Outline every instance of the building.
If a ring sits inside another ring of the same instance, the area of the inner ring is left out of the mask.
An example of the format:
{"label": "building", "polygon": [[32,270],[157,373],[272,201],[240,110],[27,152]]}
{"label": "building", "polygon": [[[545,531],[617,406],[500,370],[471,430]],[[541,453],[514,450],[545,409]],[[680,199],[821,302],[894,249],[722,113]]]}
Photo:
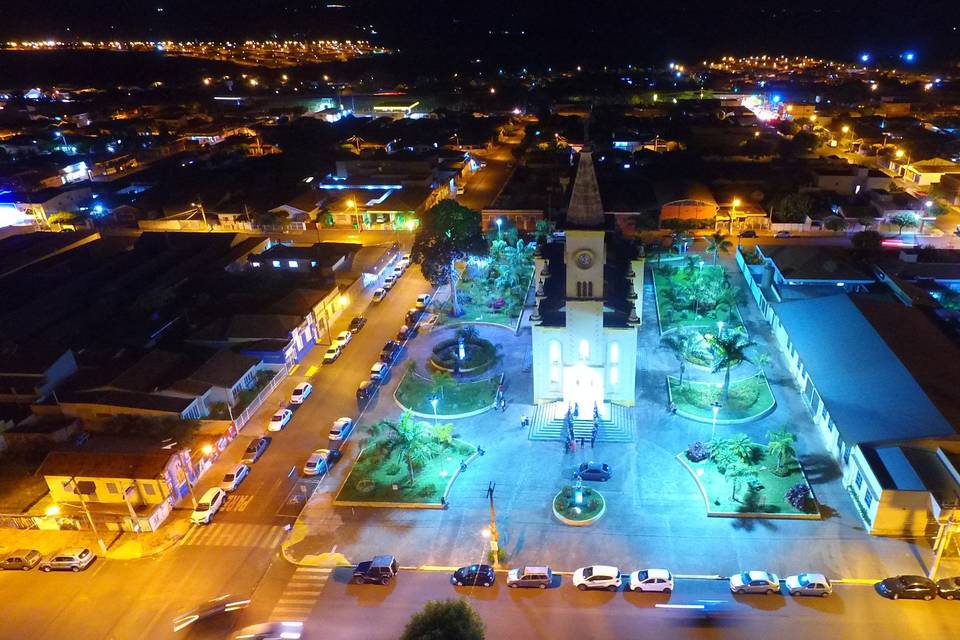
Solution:
{"label": "building", "polygon": [[842,195],[855,195],[864,190],[880,189],[885,190],[889,188],[891,184],[890,178],[878,170],[856,165],[834,166],[816,168],[813,171],[816,189],[828,191]]}
{"label": "building", "polygon": [[564,242],[552,242],[540,246],[536,255],[537,309],[531,318],[533,343],[534,402],[538,404],[557,401],[581,406],[585,412],[596,406],[604,417],[609,415],[609,402],[631,407],[635,402],[635,384],[637,333],[641,315],[644,262],[616,234],[605,231],[605,218],[590,151],[582,151],[568,209]]}
{"label": "building", "polygon": [[11,193],[0,195],[0,225],[4,216],[4,209],[14,210],[19,213],[22,218],[31,219],[38,224],[46,226],[50,216],[61,211],[75,213],[91,199],[91,190],[89,186],[80,186],[67,188],[49,188],[29,193]]}
{"label": "building", "polygon": [[960,164],[941,158],[933,158],[928,160],[907,164],[903,169],[902,176],[904,180],[922,186],[930,185],[940,182],[945,175],[954,174],[960,174]]}
{"label": "building", "polygon": [[660,208],[660,224],[662,227],[667,220],[683,220],[712,221],[716,218],[719,208],[714,196],[708,187],[701,183],[690,181],[671,181],[654,184],[654,189]]}

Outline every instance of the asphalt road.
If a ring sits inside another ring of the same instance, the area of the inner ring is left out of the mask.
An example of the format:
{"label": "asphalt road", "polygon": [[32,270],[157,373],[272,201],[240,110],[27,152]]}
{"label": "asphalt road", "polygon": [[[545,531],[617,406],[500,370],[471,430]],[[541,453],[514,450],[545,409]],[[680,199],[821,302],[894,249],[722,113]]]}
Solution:
{"label": "asphalt road", "polygon": [[[409,617],[428,600],[461,596],[469,599],[486,623],[488,638],[610,639],[615,638],[776,638],[782,640],[820,638],[868,639],[943,638],[956,637],[960,626],[956,619],[960,604],[939,600],[932,602],[883,600],[867,585],[839,585],[829,599],[731,594],[724,580],[678,580],[673,595],[647,594],[628,592],[581,592],[573,588],[567,576],[555,578],[553,589],[507,589],[502,573],[492,588],[456,588],[449,584],[447,573],[403,572],[389,586],[349,584],[350,570],[335,570],[305,627],[307,639],[326,638],[370,640],[396,639]],[[695,610],[662,608],[655,605],[697,604],[703,601],[718,601],[724,610],[710,616]]]}

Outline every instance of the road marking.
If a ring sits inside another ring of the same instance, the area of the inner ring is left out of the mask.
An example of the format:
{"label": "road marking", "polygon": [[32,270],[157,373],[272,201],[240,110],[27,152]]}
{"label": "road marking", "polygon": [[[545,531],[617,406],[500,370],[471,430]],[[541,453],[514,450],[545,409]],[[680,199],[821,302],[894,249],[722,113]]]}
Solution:
{"label": "road marking", "polygon": [[316,602],[333,570],[331,567],[298,567],[288,582],[269,617],[270,621],[285,620],[305,620]]}
{"label": "road marking", "polygon": [[305,374],[306,377],[311,378],[319,371],[319,367],[315,365],[311,365],[307,370]]}
{"label": "road marking", "polygon": [[300,364],[297,364],[289,370],[288,375],[289,376],[290,376],[294,375],[296,371],[300,368]]}
{"label": "road marking", "polygon": [[272,548],[278,545],[284,533],[282,527],[277,526],[246,523],[215,523],[205,526],[195,525],[181,540],[179,545],[196,546],[247,547]]}
{"label": "road marking", "polygon": [[230,494],[227,499],[222,508],[225,511],[229,511],[242,512],[248,507],[254,496],[251,494]]}

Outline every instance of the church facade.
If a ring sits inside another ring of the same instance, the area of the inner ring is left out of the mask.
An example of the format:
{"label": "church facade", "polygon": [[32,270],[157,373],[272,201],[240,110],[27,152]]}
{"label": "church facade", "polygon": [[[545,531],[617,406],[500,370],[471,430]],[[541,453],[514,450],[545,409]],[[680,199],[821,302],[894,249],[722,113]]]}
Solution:
{"label": "church facade", "polygon": [[596,177],[590,151],[581,152],[568,210],[564,241],[546,243],[539,247],[536,257],[537,308],[531,317],[534,385],[534,402],[538,404],[561,401],[566,405],[578,404],[584,411],[590,411],[594,405],[605,415],[607,402],[631,406],[635,403],[637,336],[641,316],[644,269],[644,259],[615,232],[607,231]]}

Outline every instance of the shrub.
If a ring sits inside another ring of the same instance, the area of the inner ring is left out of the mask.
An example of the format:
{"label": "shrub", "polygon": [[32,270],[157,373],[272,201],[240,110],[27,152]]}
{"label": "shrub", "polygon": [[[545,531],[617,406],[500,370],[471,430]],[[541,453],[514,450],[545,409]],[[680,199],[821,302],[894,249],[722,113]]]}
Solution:
{"label": "shrub", "polygon": [[561,492],[564,498],[571,498],[573,493],[573,489],[572,487],[568,485],[569,486],[564,486]]}
{"label": "shrub", "polygon": [[600,504],[599,500],[595,498],[592,499],[587,502],[587,509],[591,512],[599,510]]}
{"label": "shrub", "polygon": [[710,455],[710,452],[706,446],[700,441],[689,444],[686,455],[689,460],[693,462],[700,462],[707,459]]}
{"label": "shrub", "polygon": [[401,473],[403,468],[398,464],[395,463],[390,465],[385,468],[384,473],[389,476],[395,476]]}
{"label": "shrub", "polygon": [[418,497],[427,497],[432,495],[436,493],[437,489],[436,485],[432,484],[427,484],[422,487],[418,493]]}
{"label": "shrub", "polygon": [[507,553],[505,552],[503,548],[498,548],[495,559],[493,550],[488,550],[487,557],[488,563],[492,564],[495,562],[504,563],[507,561],[508,557]]}
{"label": "shrub", "polygon": [[810,489],[803,483],[797,483],[787,490],[784,496],[788,503],[792,505],[796,509],[802,511],[806,510],[810,495]]}

